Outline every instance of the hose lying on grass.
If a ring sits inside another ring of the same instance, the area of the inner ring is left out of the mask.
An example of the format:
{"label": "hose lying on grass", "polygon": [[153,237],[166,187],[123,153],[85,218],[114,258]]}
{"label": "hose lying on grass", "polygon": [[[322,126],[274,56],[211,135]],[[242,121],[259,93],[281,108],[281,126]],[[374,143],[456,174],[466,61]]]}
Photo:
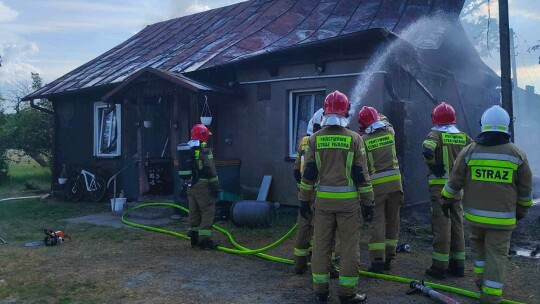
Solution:
{"label": "hose lying on grass", "polygon": [[[216,249],[229,253],[244,255],[254,255],[269,260],[287,264],[294,264],[293,260],[274,256],[262,253],[273,248],[274,248],[282,243],[293,234],[296,229],[297,225],[296,223],[286,234],[276,241],[264,247],[256,249],[250,249],[240,245],[236,242],[231,234],[226,230],[216,225],[212,227],[226,236],[236,249],[220,246]],[[190,212],[187,208],[171,203],[145,203],[134,207],[124,212],[121,218],[122,222],[127,225],[143,229],[173,235],[185,239],[190,239],[186,235],[176,232],[149,226],[139,224],[126,220],[125,216],[134,210],[147,207],[164,206],[177,208],[185,212]],[[456,287],[429,282],[424,282],[426,286],[468,297],[477,299],[481,296],[477,293]],[[359,271],[360,275],[367,277],[403,283],[409,284],[414,280],[407,278],[396,276],[363,271]],[[524,303],[508,300],[502,300],[501,303],[514,304],[522,304]]]}

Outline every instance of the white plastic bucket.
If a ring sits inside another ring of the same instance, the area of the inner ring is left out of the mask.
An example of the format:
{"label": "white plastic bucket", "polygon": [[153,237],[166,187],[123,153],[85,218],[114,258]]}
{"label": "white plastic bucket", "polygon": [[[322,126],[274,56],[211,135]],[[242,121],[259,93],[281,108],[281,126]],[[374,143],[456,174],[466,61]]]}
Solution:
{"label": "white plastic bucket", "polygon": [[152,124],[152,121],[143,121],[144,127],[147,128],[151,128]]}
{"label": "white plastic bucket", "polygon": [[201,116],[200,119],[201,119],[201,123],[205,125],[210,125],[212,121],[212,117],[210,116]]}
{"label": "white plastic bucket", "polygon": [[67,178],[58,178],[58,184],[61,185],[65,184],[67,182]]}
{"label": "white plastic bucket", "polygon": [[115,212],[121,212],[123,209],[127,199],[125,198],[118,198],[114,199],[111,199],[111,210]]}

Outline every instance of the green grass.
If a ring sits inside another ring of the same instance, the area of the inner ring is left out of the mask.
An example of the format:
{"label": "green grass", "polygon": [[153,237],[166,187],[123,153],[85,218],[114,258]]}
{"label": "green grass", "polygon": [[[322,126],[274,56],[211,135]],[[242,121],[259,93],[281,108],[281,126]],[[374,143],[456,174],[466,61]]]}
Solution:
{"label": "green grass", "polygon": [[21,157],[12,151],[9,156],[11,161],[9,164],[9,176],[7,180],[0,183],[0,198],[29,195],[29,193],[33,193],[47,191],[49,190],[51,182],[51,173],[50,168],[43,168],[32,159],[26,156]]}

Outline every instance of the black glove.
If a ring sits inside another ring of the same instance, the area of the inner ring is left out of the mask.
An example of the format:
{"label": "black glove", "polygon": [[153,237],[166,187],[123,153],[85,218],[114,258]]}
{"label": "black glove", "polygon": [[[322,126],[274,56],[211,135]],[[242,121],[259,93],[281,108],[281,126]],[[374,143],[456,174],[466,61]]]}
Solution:
{"label": "black glove", "polygon": [[424,158],[428,160],[432,160],[435,156],[434,151],[430,149],[426,148],[424,148],[423,154]]}
{"label": "black glove", "polygon": [[307,216],[312,214],[311,206],[309,201],[300,201],[300,205],[299,212],[303,219],[304,218],[305,220],[309,220]]}
{"label": "black glove", "polygon": [[452,203],[448,202],[446,197],[443,196],[443,201],[441,205],[441,208],[444,215],[448,218],[450,217],[449,212],[452,207]]}
{"label": "black glove", "polygon": [[435,176],[438,177],[442,177],[444,176],[446,172],[444,166],[444,164],[434,164],[430,166],[430,169]]}
{"label": "black glove", "polygon": [[374,215],[374,206],[364,206],[363,204],[362,208],[362,212],[363,220],[368,223],[370,223],[373,221]]}
{"label": "black glove", "polygon": [[294,172],[294,177],[298,184],[300,184],[302,178],[301,173],[299,169],[295,169]]}

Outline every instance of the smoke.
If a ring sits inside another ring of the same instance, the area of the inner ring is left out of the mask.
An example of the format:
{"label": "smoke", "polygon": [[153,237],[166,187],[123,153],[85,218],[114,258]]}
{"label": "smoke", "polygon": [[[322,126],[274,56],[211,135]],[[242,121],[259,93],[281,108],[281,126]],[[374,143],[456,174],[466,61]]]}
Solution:
{"label": "smoke", "polygon": [[399,39],[394,40],[389,44],[384,44],[378,52],[377,56],[373,57],[363,70],[361,75],[351,94],[351,99],[352,103],[350,113],[353,117],[359,107],[366,103],[366,94],[377,74],[386,72],[389,63],[395,58],[399,58],[400,55],[410,53],[411,47],[414,51],[418,49],[437,49],[442,41],[441,38],[452,24],[447,14],[439,13],[433,16],[420,19],[410,25],[399,33]]}

